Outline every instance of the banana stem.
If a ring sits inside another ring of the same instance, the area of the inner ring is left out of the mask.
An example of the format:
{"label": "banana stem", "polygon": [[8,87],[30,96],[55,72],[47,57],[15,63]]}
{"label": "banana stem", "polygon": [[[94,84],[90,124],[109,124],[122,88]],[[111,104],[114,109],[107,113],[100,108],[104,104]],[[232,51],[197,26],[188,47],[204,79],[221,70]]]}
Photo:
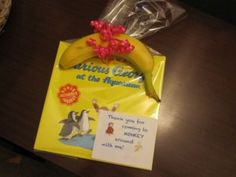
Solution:
{"label": "banana stem", "polygon": [[150,72],[151,73],[147,72],[149,73],[144,73],[144,79],[145,87],[147,95],[153,98],[158,102],[159,102],[161,101],[159,96],[157,94],[154,88],[152,81],[152,73]]}

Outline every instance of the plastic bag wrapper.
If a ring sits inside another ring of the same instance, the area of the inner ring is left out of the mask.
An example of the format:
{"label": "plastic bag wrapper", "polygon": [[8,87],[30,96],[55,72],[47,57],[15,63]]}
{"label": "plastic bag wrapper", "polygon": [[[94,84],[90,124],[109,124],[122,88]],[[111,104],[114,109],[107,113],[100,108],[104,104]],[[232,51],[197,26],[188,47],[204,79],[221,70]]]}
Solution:
{"label": "plastic bag wrapper", "polygon": [[107,5],[100,18],[101,19],[109,22],[115,24],[124,25],[126,28],[126,34],[134,37],[140,39],[153,34],[162,29],[168,27],[174,23],[180,20],[186,13],[184,9],[178,5],[176,3],[164,0],[110,0]]}
{"label": "plastic bag wrapper", "polygon": [[[54,65],[44,105],[34,146],[34,150],[59,154],[68,156],[94,160],[92,156],[94,140],[97,133],[97,127],[99,119],[99,110],[105,110],[140,117],[146,117],[154,119],[158,119],[160,107],[160,103],[146,95],[144,81],[142,74],[124,61],[113,60],[109,65],[105,64],[99,58],[91,58],[80,64],[79,64],[68,70],[61,69],[59,65],[60,59],[63,53],[71,44],[67,42],[62,41],[59,46]],[[165,62],[165,56],[154,56],[155,64],[153,70],[153,84],[156,90],[157,94],[161,97],[163,85]],[[78,117],[86,110],[86,114],[80,118]],[[73,129],[70,128],[73,124]],[[90,119],[88,124],[89,117]]]}
{"label": "plastic bag wrapper", "polygon": [[[57,53],[44,105],[34,146],[34,150],[59,154],[79,158],[94,160],[92,157],[94,146],[95,137],[100,135],[97,134],[99,118],[99,112],[103,110],[141,117],[147,117],[153,119],[158,119],[160,107],[160,102],[158,102],[146,94],[144,78],[141,72],[137,70],[129,63],[120,59],[112,60],[108,63],[104,63],[99,58],[95,57],[78,64],[72,68],[67,70],[61,69],[60,64],[61,56],[74,40],[61,41]],[[165,56],[157,55],[155,50],[149,49],[153,54],[154,65],[152,72],[152,82],[157,94],[161,99],[163,84],[165,63],[166,61]],[[117,129],[119,134],[125,136]],[[109,164],[113,161],[107,161]],[[122,163],[119,165],[127,165]],[[130,138],[128,137],[120,137],[123,138]]]}

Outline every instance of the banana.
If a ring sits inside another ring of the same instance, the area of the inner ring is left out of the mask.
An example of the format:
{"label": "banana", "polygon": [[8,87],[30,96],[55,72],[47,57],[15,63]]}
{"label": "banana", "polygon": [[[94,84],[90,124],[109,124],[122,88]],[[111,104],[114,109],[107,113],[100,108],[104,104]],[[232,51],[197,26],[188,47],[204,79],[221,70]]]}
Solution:
{"label": "banana", "polygon": [[[134,68],[141,72],[144,76],[144,81],[147,95],[153,98],[158,102],[160,102],[160,99],[156,92],[152,83],[152,73],[154,65],[154,61],[152,56],[148,49],[146,48],[142,42],[137,39],[136,39],[125,34],[119,34],[115,36],[115,38],[121,40],[125,40],[127,39],[131,45],[135,46],[134,50],[131,52],[127,54],[122,54],[118,56],[121,57],[125,59],[130,63],[132,64]],[[67,69],[85,61],[90,58],[95,57],[96,55],[92,47],[88,46],[87,44],[87,40],[91,39],[95,39],[97,43],[103,46],[107,46],[107,42],[100,39],[100,37],[99,33],[95,33],[90,35],[89,35],[77,40],[70,45],[65,51],[62,55],[60,59],[60,65],[63,69]]]}

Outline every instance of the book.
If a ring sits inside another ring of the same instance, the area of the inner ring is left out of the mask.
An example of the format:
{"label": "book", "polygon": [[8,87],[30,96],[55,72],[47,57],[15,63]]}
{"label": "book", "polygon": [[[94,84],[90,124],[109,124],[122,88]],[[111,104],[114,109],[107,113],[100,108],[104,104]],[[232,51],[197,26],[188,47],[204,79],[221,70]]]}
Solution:
{"label": "book", "polygon": [[[142,117],[143,118],[157,120],[160,107],[160,103],[151,98],[146,95],[145,90],[142,73],[137,71],[127,62],[118,60],[114,60],[107,65],[97,58],[92,58],[67,70],[61,69],[59,65],[60,58],[63,53],[70,43],[61,41],[59,45],[51,76],[49,85],[42,113],[34,146],[35,150],[43,151],[92,160],[99,160],[96,154],[92,157],[94,151],[99,149],[94,149],[94,145],[99,123],[101,124],[101,120],[98,116],[103,112],[109,112],[120,115],[125,115],[134,119]],[[161,97],[166,57],[161,55],[154,56],[155,65],[153,71],[153,82],[157,93]],[[152,141],[155,141],[156,132],[156,128],[149,128],[153,132]],[[110,161],[112,163],[128,166],[132,166],[136,167],[136,165],[119,163]],[[149,164],[148,168],[145,166],[138,167],[139,168],[151,169]],[[110,160],[105,160],[107,163]]]}

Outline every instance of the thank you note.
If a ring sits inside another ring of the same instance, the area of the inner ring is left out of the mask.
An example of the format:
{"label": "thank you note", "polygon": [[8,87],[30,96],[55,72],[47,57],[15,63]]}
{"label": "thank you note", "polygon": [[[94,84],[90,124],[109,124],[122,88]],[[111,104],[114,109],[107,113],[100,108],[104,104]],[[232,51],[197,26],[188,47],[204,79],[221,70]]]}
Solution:
{"label": "thank you note", "polygon": [[132,116],[127,115],[115,112],[103,111],[99,111],[99,119],[95,141],[92,154],[92,158],[106,162],[118,164],[133,167],[151,170],[152,166],[154,151],[156,137],[157,125],[157,119]]}

